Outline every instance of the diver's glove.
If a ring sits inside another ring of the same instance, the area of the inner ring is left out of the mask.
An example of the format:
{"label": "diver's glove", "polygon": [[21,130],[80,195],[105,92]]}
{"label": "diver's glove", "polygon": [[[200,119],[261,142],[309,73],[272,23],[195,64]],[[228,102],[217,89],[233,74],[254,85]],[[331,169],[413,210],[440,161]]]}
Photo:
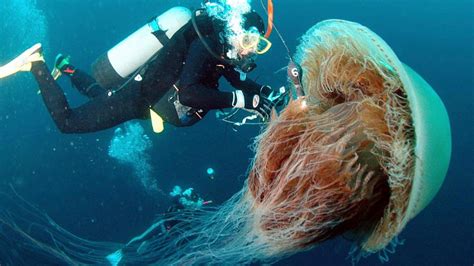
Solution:
{"label": "diver's glove", "polygon": [[[257,114],[264,121],[268,121],[270,117],[272,110],[273,106],[273,102],[266,97],[264,93],[255,94],[255,93],[244,92],[240,90],[233,91],[233,104],[232,104],[234,108],[241,108],[253,113]],[[263,86],[266,87],[268,86]]]}

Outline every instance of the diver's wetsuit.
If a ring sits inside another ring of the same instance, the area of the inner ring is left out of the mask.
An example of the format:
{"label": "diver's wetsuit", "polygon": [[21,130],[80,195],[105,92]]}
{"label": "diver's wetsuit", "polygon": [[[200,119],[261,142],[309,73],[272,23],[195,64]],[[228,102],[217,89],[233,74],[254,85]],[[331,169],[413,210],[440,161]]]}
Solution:
{"label": "diver's wetsuit", "polygon": [[[42,62],[33,62],[32,71],[39,85],[44,102],[57,126],[64,133],[77,133],[92,132],[113,127],[127,121],[134,119],[145,119],[149,117],[149,109],[156,103],[175,85],[179,90],[178,94],[181,104],[194,108],[203,110],[202,115],[211,109],[232,108],[233,94],[230,92],[223,92],[218,90],[218,81],[221,76],[225,77],[235,88],[253,93],[259,93],[262,86],[250,80],[241,81],[238,73],[231,65],[223,63],[211,55],[197,35],[191,22],[177,32],[169,42],[148,65],[142,81],[133,80],[123,88],[118,91],[109,90],[98,86],[93,78],[78,69],[72,77],[73,84],[82,93],[89,97],[90,101],[76,108],[71,108],[62,90],[52,77],[46,64]],[[199,26],[206,38],[207,43],[214,49],[222,50],[222,45],[217,41],[209,17],[198,19]]]}

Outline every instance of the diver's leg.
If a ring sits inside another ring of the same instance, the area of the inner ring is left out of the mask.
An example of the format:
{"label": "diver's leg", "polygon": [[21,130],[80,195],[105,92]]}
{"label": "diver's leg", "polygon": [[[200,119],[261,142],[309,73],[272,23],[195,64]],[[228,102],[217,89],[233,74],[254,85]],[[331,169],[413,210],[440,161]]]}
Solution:
{"label": "diver's leg", "polygon": [[94,98],[100,95],[107,93],[107,90],[103,88],[98,84],[94,78],[85,72],[79,69],[76,69],[74,74],[70,77],[73,85],[80,93],[88,97],[89,98]]}
{"label": "diver's leg", "polygon": [[56,57],[53,72],[52,70],[51,74],[56,81],[61,75],[65,75],[69,77],[74,87],[82,94],[89,98],[93,98],[97,96],[107,92],[107,91],[98,84],[95,79],[85,72],[81,70],[76,68],[71,62],[71,57],[60,53]]}
{"label": "diver's leg", "polygon": [[142,241],[145,241],[149,239],[155,235],[159,233],[163,233],[164,225],[163,227],[164,221],[165,220],[161,220],[155,223],[151,226],[144,232],[140,235],[133,238],[126,244],[128,246],[135,243]]}
{"label": "diver's leg", "polygon": [[92,100],[77,108],[70,107],[62,90],[53,78],[44,62],[34,62],[31,71],[37,80],[45,104],[57,126],[63,133],[84,133],[97,131],[113,127],[127,121],[146,117],[148,107],[145,101],[141,95],[141,92],[136,83],[132,83],[118,92],[110,95],[104,94],[96,97]]}
{"label": "diver's leg", "polygon": [[106,258],[110,263],[112,265],[117,265],[121,262],[128,263],[136,262],[135,259],[140,258],[142,253],[147,251],[147,247],[150,245],[148,241],[155,237],[158,237],[167,231],[164,225],[164,221],[160,220],[148,228],[145,232],[140,235],[133,238],[122,248],[106,256]]}

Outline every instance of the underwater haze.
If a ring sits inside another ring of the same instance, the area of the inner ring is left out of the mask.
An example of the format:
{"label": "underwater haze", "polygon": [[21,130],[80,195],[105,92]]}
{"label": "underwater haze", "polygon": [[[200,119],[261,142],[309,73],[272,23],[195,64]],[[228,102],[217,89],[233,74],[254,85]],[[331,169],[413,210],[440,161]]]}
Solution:
{"label": "underwater haze", "polygon": [[[66,135],[57,129],[37,92],[37,85],[29,74],[23,73],[0,81],[0,191],[11,191],[12,186],[18,194],[45,212],[59,225],[81,238],[97,241],[124,242],[146,230],[153,222],[157,214],[165,212],[172,203],[168,193],[176,185],[193,188],[205,200],[212,200],[215,205],[223,203],[243,187],[251,160],[254,156],[251,145],[261,129],[257,126],[234,127],[215,118],[214,113],[209,114],[203,121],[189,128],[176,128],[167,124],[163,133],[155,135],[148,121],[135,121],[120,127],[95,133]],[[293,54],[301,36],[319,21],[335,18],[357,22],[369,28],[384,39],[403,62],[409,65],[428,81],[446,105],[451,121],[453,149],[450,167],[443,186],[431,204],[409,223],[399,237],[403,242],[384,265],[474,265],[474,156],[474,115],[474,0],[441,1],[437,0],[323,0],[275,0],[275,24]],[[0,0],[0,65],[37,42],[43,43],[46,61],[50,66],[58,52],[70,54],[75,65],[87,70],[96,58],[157,15],[176,5],[198,8],[201,1],[153,0],[99,0],[95,1],[67,0]],[[351,265],[348,253],[352,244],[342,238],[338,238],[281,261],[275,265]],[[261,83],[277,87],[286,85],[286,71],[279,71],[288,64],[288,54],[275,32],[271,37],[274,46],[268,53],[258,58],[258,69],[250,75]],[[63,79],[59,82],[74,106],[87,100],[73,89],[68,81]],[[360,261],[359,265],[382,265],[376,254]],[[260,1],[253,0],[252,7],[263,14]],[[15,254],[21,258],[30,254]],[[208,167],[214,170],[211,178]]]}

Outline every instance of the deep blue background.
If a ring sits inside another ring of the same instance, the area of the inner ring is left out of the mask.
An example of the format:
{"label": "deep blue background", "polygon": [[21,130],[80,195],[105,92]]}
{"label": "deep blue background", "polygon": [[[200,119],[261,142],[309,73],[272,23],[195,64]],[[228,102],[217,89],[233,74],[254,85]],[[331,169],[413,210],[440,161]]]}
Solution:
{"label": "deep blue background", "polygon": [[[345,0],[305,1],[275,0],[275,23],[293,51],[298,43],[298,37],[318,21],[334,18],[356,21],[370,28],[387,41],[402,61],[416,69],[435,89],[446,105],[451,119],[453,136],[453,152],[451,166],[441,191],[429,206],[407,226],[400,236],[407,241],[390,258],[389,265],[470,265],[474,264],[473,233],[474,215],[473,200],[473,116],[474,10],[473,1],[443,1],[433,0],[419,1]],[[58,223],[74,233],[89,239],[113,241],[124,241],[146,229],[156,214],[164,210],[170,204],[167,197],[147,195],[128,167],[120,165],[107,155],[107,147],[113,134],[112,130],[82,135],[63,135],[55,127],[36,92],[36,85],[25,73],[0,83],[0,98],[0,184],[13,183],[21,195],[43,208]],[[170,127],[161,135],[153,135],[148,123],[142,123],[153,142],[152,162],[157,180],[163,190],[168,191],[176,184],[193,187],[206,199],[221,203],[242,187],[249,161],[253,156],[249,147],[259,128],[247,127],[235,132],[227,125],[216,120],[211,113],[205,120],[191,128],[177,129]],[[200,1],[106,0],[99,1],[61,0],[38,0],[38,6],[45,14],[48,24],[48,41],[47,58],[51,64],[56,52],[70,53],[76,66],[86,69],[95,58],[140,26],[153,16],[177,4],[197,7]],[[345,240],[336,240],[281,262],[280,265],[349,265],[345,258],[350,245]],[[286,54],[276,35],[272,35],[274,46],[268,54],[260,58],[258,72],[252,76],[273,86],[282,85],[285,80],[284,73],[273,73],[287,64]],[[64,79],[61,84],[75,105],[84,101]],[[216,169],[216,179],[212,181],[206,177],[207,166]],[[360,264],[380,264],[375,255]],[[254,0],[255,9],[261,10],[258,1]]]}

